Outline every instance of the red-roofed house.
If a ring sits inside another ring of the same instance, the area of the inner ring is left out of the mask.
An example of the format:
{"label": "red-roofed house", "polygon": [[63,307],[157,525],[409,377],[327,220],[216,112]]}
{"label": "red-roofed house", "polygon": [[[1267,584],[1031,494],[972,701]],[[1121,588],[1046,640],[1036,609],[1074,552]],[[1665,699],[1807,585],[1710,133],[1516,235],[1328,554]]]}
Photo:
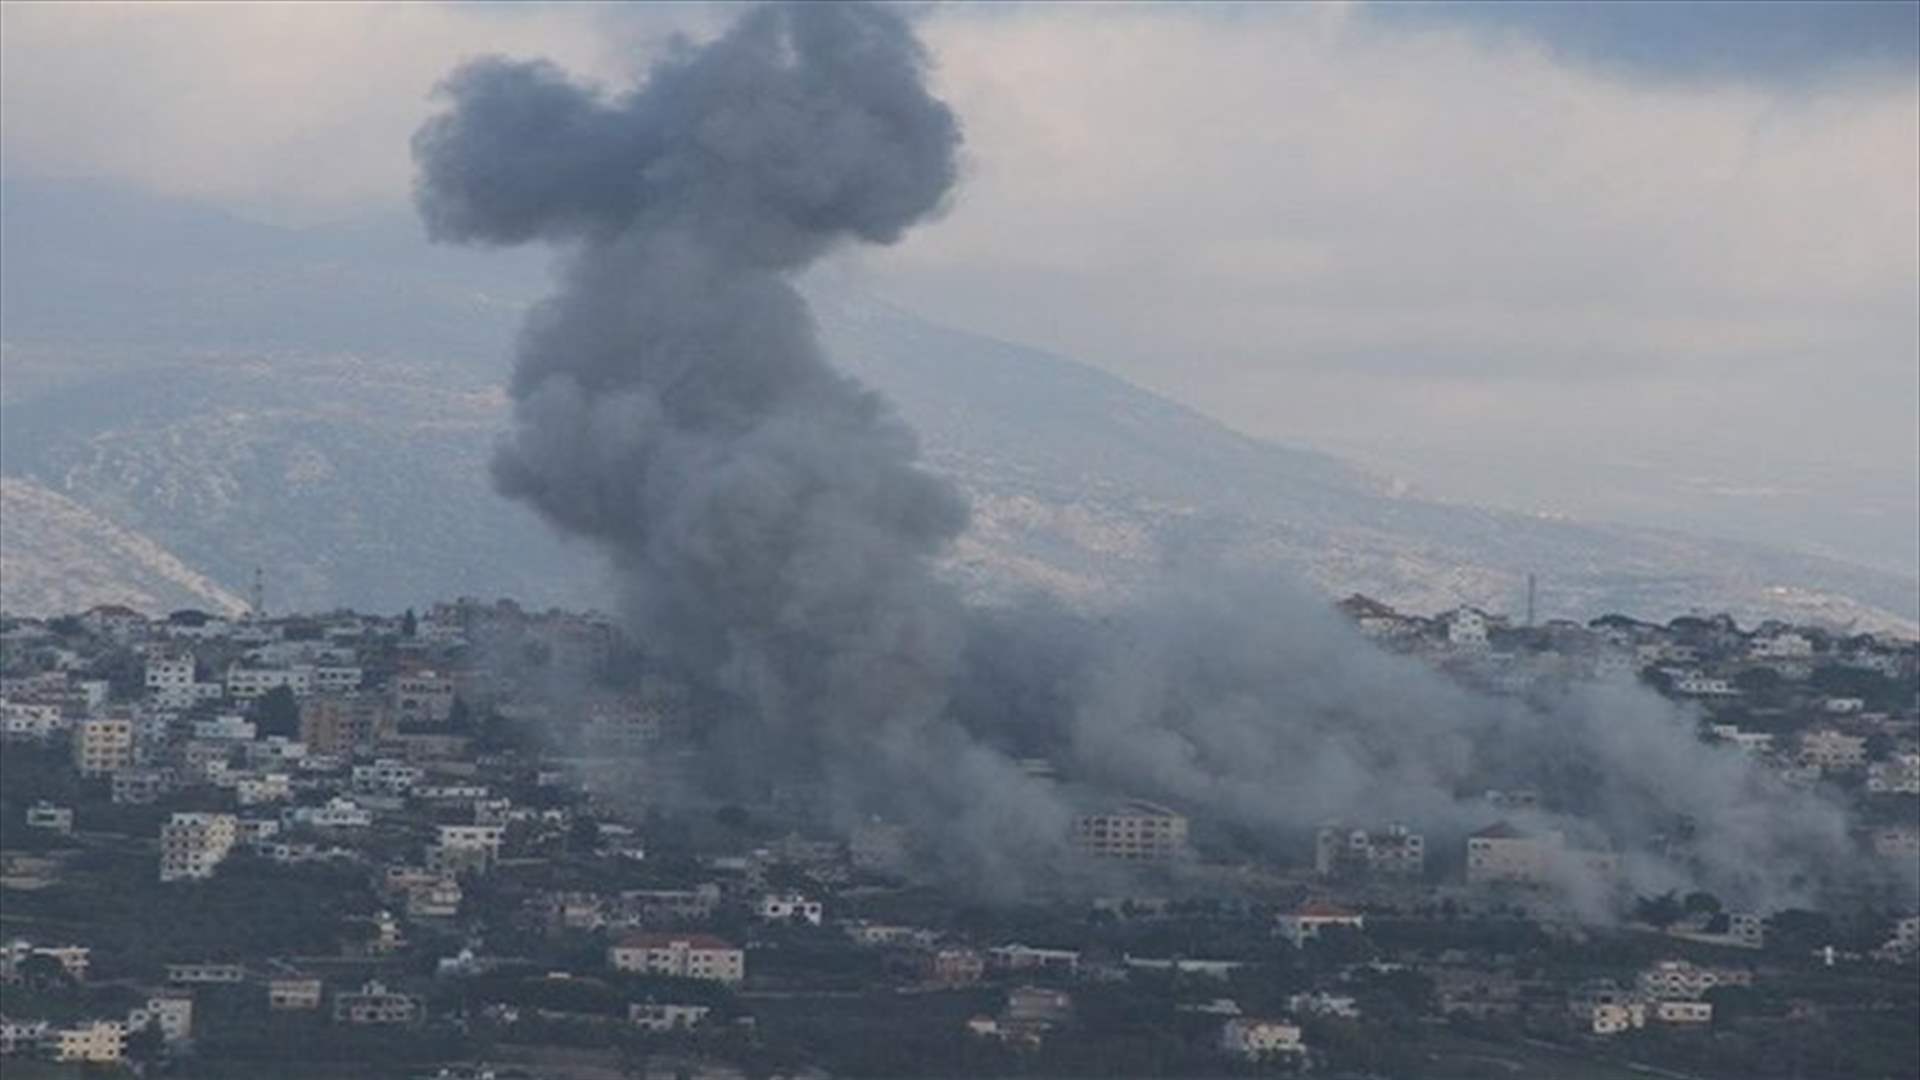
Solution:
{"label": "red-roofed house", "polygon": [[702,979],[732,984],[744,979],[744,952],[722,939],[703,934],[644,933],[626,936],[609,948],[609,963],[617,970]]}

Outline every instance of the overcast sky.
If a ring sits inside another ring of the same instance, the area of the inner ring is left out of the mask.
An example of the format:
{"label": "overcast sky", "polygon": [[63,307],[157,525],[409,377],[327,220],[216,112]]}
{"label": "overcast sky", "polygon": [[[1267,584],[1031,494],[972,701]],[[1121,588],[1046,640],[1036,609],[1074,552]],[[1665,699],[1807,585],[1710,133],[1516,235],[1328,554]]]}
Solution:
{"label": "overcast sky", "polygon": [[[894,249],[849,257],[868,287],[934,319],[1069,354],[1177,398],[1255,435],[1336,448],[1446,495],[1589,516],[1648,520],[1837,551],[1915,573],[1920,439],[1920,5],[1504,4],[926,7],[917,16],[968,136],[966,183],[947,215]],[[404,205],[411,171],[406,146],[436,79],[464,55],[542,55],[615,86],[634,77],[677,29],[704,37],[730,13],[697,6],[7,4],[0,11],[0,146],[7,175],[96,177],[217,202],[252,216],[292,222],[357,216]]]}

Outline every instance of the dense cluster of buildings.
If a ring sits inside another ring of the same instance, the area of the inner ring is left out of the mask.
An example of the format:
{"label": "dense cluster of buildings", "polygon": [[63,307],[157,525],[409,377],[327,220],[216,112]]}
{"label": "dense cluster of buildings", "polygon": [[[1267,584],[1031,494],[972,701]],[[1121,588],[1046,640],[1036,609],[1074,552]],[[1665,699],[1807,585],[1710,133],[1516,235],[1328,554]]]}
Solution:
{"label": "dense cluster of buildings", "polygon": [[[604,678],[623,646],[616,628],[598,617],[462,601],[396,617],[351,613],[229,620],[189,611],[153,619],[113,606],[58,620],[5,619],[0,625],[0,738],[49,758],[71,779],[8,808],[7,836],[36,837],[34,852],[89,848],[102,821],[150,820],[150,832],[99,840],[118,852],[135,842],[157,890],[209,889],[242,864],[272,873],[322,865],[365,885],[379,906],[352,914],[337,957],[178,955],[132,981],[140,1007],[75,1023],[23,1015],[0,1019],[0,1053],[109,1063],[151,1026],[174,1055],[192,1045],[194,994],[243,993],[263,1011],[379,1031],[483,1022],[509,1028],[573,1014],[523,997],[628,994],[599,1019],[654,1038],[737,1028],[753,991],[805,994],[807,976],[756,960],[796,934],[823,935],[898,986],[929,993],[988,984],[1003,989],[1005,1007],[967,1020],[969,1038],[1026,1053],[1076,1030],[1076,995],[1126,979],[1231,985],[1269,961],[1259,951],[1190,956],[960,930],[937,914],[915,920],[875,916],[871,905],[906,884],[914,837],[901,824],[872,821],[835,834],[768,806],[733,809],[744,824],[656,833],[662,807],[634,794],[669,785],[694,720],[683,688]],[[1842,784],[1863,806],[1862,849],[1894,867],[1920,866],[1920,745],[1911,693],[1920,662],[1914,643],[1773,624],[1746,631],[1724,618],[1516,625],[1470,608],[1422,619],[1358,597],[1340,605],[1366,636],[1496,692],[1519,692],[1553,679],[1636,679],[1699,707],[1700,735],[1751,755],[1793,782]],[[1620,854],[1539,825],[1554,792],[1512,788],[1476,795],[1485,826],[1466,834],[1395,820],[1307,822],[1290,858],[1222,860],[1183,808],[1137,798],[1094,803],[1071,821],[1062,845],[1110,880],[1132,874],[1163,892],[1095,899],[1093,925],[1153,924],[1203,901],[1256,921],[1264,948],[1335,951],[1388,923],[1444,908],[1464,919],[1523,910],[1551,924],[1557,886],[1620,879]],[[1588,1038],[1714,1024],[1713,991],[1752,985],[1760,962],[1730,967],[1675,958],[1614,979],[1542,988],[1494,957],[1453,951],[1410,967],[1434,986],[1434,1013],[1488,1019],[1550,1004],[1570,1031]],[[1353,986],[1379,974],[1354,968],[1257,1007],[1218,991],[1178,1007],[1211,1025],[1207,1053],[1297,1063],[1312,1059],[1315,1024],[1366,1022]],[[1770,913],[1723,911],[1715,901],[1654,927],[1677,943],[1765,954]],[[0,980],[61,973],[63,986],[90,983],[90,943],[18,941],[0,952]],[[434,986],[525,969],[535,990],[479,1001],[457,1017],[435,1014]],[[1910,963],[1920,943],[1920,918],[1906,912],[1872,949],[1840,954],[1838,962]],[[59,859],[9,849],[3,880],[60,881]],[[487,945],[505,921],[519,942],[554,942],[552,955],[504,956]],[[671,861],[654,857],[659,835],[682,837]],[[1086,898],[1060,899],[1084,924]]]}

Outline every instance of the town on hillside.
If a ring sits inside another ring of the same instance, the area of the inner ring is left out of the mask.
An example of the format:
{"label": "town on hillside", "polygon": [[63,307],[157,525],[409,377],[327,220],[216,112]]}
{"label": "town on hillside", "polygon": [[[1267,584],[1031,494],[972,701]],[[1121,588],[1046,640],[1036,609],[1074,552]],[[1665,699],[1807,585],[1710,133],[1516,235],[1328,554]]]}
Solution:
{"label": "town on hillside", "polygon": [[[1689,615],[1659,625],[1622,615],[1528,625],[1468,608],[1419,617],[1357,595],[1339,603],[1356,647],[1400,652],[1490,696],[1524,696],[1548,685],[1617,681],[1661,694],[1697,738],[1845,809],[1849,842],[1876,880],[1819,906],[1752,907],[1696,889],[1639,892],[1624,883],[1617,852],[1537,824],[1565,798],[1566,777],[1458,795],[1482,816],[1464,833],[1418,820],[1302,821],[1296,833],[1249,844],[1196,808],[1124,791],[1077,814],[1061,845],[1104,871],[1094,892],[968,895],[924,879],[910,827],[881,819],[838,827],[781,799],[701,800],[687,776],[704,727],[701,698],[669,679],[633,676],[633,646],[607,617],[465,599],[398,614],[150,614],[110,605],[56,618],[0,617],[0,1050],[7,1077],[109,1075],[503,1078],[1189,1075],[1711,1077],[1913,1076],[1919,1071],[1920,643],[1814,627]],[[1569,867],[1614,887],[1598,909],[1559,890]],[[1061,763],[1030,758],[1021,767],[1044,779]]]}

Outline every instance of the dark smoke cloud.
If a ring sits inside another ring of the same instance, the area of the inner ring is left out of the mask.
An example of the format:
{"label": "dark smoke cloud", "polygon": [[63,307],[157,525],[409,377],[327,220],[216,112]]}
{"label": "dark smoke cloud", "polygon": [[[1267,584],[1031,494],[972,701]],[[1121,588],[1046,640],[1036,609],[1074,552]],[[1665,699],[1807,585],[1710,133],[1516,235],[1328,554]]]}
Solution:
{"label": "dark smoke cloud", "polygon": [[973,847],[981,853],[1013,852],[1024,823],[1058,817],[1036,790],[1020,788],[1013,764],[970,741],[946,716],[964,626],[957,598],[932,575],[932,561],[966,525],[968,508],[950,484],[918,468],[916,440],[877,397],[829,367],[790,275],[842,240],[887,243],[937,208],[955,180],[958,121],[922,85],[926,58],[904,22],[885,9],[832,3],[757,8],[710,46],[683,47],[639,88],[614,95],[577,84],[547,64],[487,59],[460,68],[441,89],[450,106],[416,135],[420,209],[434,238],[503,245],[540,239],[572,249],[560,292],[537,309],[524,332],[512,385],[517,429],[493,462],[499,489],[532,505],[566,531],[598,541],[611,558],[642,640],[738,699],[744,726],[725,744],[764,775],[825,784],[847,811],[904,809],[944,832],[1005,833],[1008,842]]}
{"label": "dark smoke cloud", "polygon": [[[415,136],[420,210],[434,238],[480,244],[554,243],[567,253],[559,289],[527,322],[512,382],[516,426],[493,462],[499,488],[607,553],[636,638],[727,701],[715,740],[734,783],[822,791],[841,821],[876,812],[911,822],[955,873],[986,886],[1026,882],[1061,864],[1067,799],[1014,765],[1019,753],[1050,754],[1090,790],[1164,797],[1255,829],[1301,828],[1326,815],[1465,831],[1487,816],[1460,792],[1489,775],[1581,774],[1581,818],[1619,836],[1638,837],[1683,814],[1717,845],[1692,875],[1753,894],[1784,895],[1806,852],[1844,847],[1841,816],[1819,800],[1777,790],[1737,758],[1697,742],[1688,719],[1641,692],[1584,692],[1537,704],[1488,701],[1368,645],[1312,598],[1269,582],[1182,581],[1162,599],[1095,621],[1045,605],[970,612],[936,573],[937,561],[967,524],[967,505],[950,484],[918,467],[916,440],[879,398],[829,366],[791,277],[838,242],[889,243],[938,209],[954,183],[959,124],[924,88],[926,57],[898,15],[875,7],[804,4],[755,9],[711,45],[683,46],[639,87],[617,93],[578,84],[548,64],[486,59],[461,67],[441,88],[448,107]],[[1655,858],[1630,864],[1642,883],[1679,881],[1684,870]]]}

